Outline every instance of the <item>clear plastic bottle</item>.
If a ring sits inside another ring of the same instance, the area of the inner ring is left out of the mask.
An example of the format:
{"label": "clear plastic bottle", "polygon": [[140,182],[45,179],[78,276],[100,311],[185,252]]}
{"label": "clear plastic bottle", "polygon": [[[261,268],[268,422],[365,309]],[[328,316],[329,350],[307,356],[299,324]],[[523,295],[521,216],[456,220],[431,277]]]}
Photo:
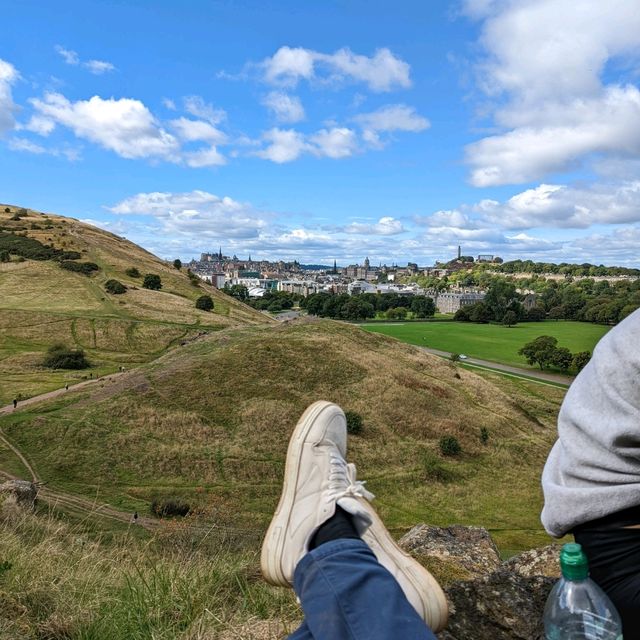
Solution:
{"label": "clear plastic bottle", "polygon": [[553,588],[547,600],[544,613],[544,631],[546,640],[622,640],[622,625],[619,615],[611,601],[595,582],[588,577],[588,561],[580,545],[575,542],[563,545],[560,555],[560,562],[562,577]]}

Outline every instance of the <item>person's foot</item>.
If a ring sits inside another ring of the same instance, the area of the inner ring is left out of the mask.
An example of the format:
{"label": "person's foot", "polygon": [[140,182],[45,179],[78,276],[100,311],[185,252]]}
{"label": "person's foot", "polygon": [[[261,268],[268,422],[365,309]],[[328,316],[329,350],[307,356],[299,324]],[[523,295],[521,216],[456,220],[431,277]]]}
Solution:
{"label": "person's foot", "polygon": [[347,432],[344,412],[336,405],[322,400],[309,406],[300,419],[291,437],[287,453],[284,482],[281,498],[264,540],[261,555],[261,569],[266,580],[274,585],[289,586],[293,583],[293,576],[296,565],[309,550],[309,543],[313,535],[321,525],[334,515],[337,504],[351,516],[356,530],[361,536],[371,522],[368,511],[365,507],[366,501],[360,502],[357,498],[372,497],[360,483],[353,482],[345,461]]}
{"label": "person's foot", "polygon": [[437,633],[445,627],[448,616],[448,606],[446,598],[439,584],[425,567],[398,546],[369,502],[361,498],[361,505],[367,512],[372,523],[361,536],[363,540],[373,551],[377,559],[393,576],[399,584],[409,602],[432,630]]}
{"label": "person's foot", "polygon": [[320,401],[311,405],[301,417],[291,437],[287,453],[284,484],[281,498],[263,543],[261,557],[262,573],[267,581],[274,585],[291,586],[296,563],[309,551],[309,543],[320,526],[333,516],[338,505],[351,516],[353,524],[358,534],[371,549],[379,562],[390,572],[399,584],[408,600],[435,633],[445,626],[448,615],[447,601],[438,583],[425,568],[396,544],[370,503],[374,496],[364,489],[363,483],[356,480],[356,465],[346,463],[346,419],[341,409],[336,404]]}

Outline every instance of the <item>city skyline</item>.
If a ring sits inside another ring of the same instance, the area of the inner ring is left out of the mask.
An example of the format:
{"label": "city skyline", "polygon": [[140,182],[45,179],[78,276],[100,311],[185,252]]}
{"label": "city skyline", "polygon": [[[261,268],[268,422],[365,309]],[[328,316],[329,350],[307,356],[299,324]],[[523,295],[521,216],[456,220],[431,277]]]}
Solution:
{"label": "city skyline", "polygon": [[286,0],[272,4],[253,0],[188,3],[178,11],[173,2],[140,0],[124,3],[25,0],[3,8],[5,32],[0,48],[0,183],[5,202],[75,217],[127,237],[162,257],[185,259],[219,245],[271,260],[282,256],[309,263],[352,263],[368,254],[378,262],[431,264],[463,247],[465,255],[492,253],[508,260],[524,256],[537,261],[640,266],[640,183],[636,172],[640,162],[640,15],[632,3],[558,0],[474,0],[395,3],[333,0],[314,6]]}

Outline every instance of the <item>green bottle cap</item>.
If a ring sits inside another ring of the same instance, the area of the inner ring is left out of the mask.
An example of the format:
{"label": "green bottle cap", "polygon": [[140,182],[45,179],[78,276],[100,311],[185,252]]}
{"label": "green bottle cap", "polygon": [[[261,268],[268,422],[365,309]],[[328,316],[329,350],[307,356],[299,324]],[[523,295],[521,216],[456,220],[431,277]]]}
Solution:
{"label": "green bottle cap", "polygon": [[579,543],[567,543],[563,545],[560,554],[560,566],[563,577],[569,580],[582,580],[587,578],[589,574],[588,567],[588,560]]}

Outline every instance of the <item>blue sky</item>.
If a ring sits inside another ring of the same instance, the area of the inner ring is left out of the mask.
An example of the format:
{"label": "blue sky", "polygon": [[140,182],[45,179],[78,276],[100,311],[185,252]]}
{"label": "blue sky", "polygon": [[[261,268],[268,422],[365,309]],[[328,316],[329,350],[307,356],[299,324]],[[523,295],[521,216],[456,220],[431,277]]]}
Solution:
{"label": "blue sky", "polygon": [[186,258],[220,247],[231,255],[344,264],[363,261],[430,264],[453,256],[460,243],[464,254],[639,266],[640,226],[640,11],[635,1],[558,0],[366,1],[353,0],[310,2],[244,0],[173,2],[41,2],[22,0],[2,5],[3,38],[0,42],[0,201],[76,217],[130,238],[164,258]]}

